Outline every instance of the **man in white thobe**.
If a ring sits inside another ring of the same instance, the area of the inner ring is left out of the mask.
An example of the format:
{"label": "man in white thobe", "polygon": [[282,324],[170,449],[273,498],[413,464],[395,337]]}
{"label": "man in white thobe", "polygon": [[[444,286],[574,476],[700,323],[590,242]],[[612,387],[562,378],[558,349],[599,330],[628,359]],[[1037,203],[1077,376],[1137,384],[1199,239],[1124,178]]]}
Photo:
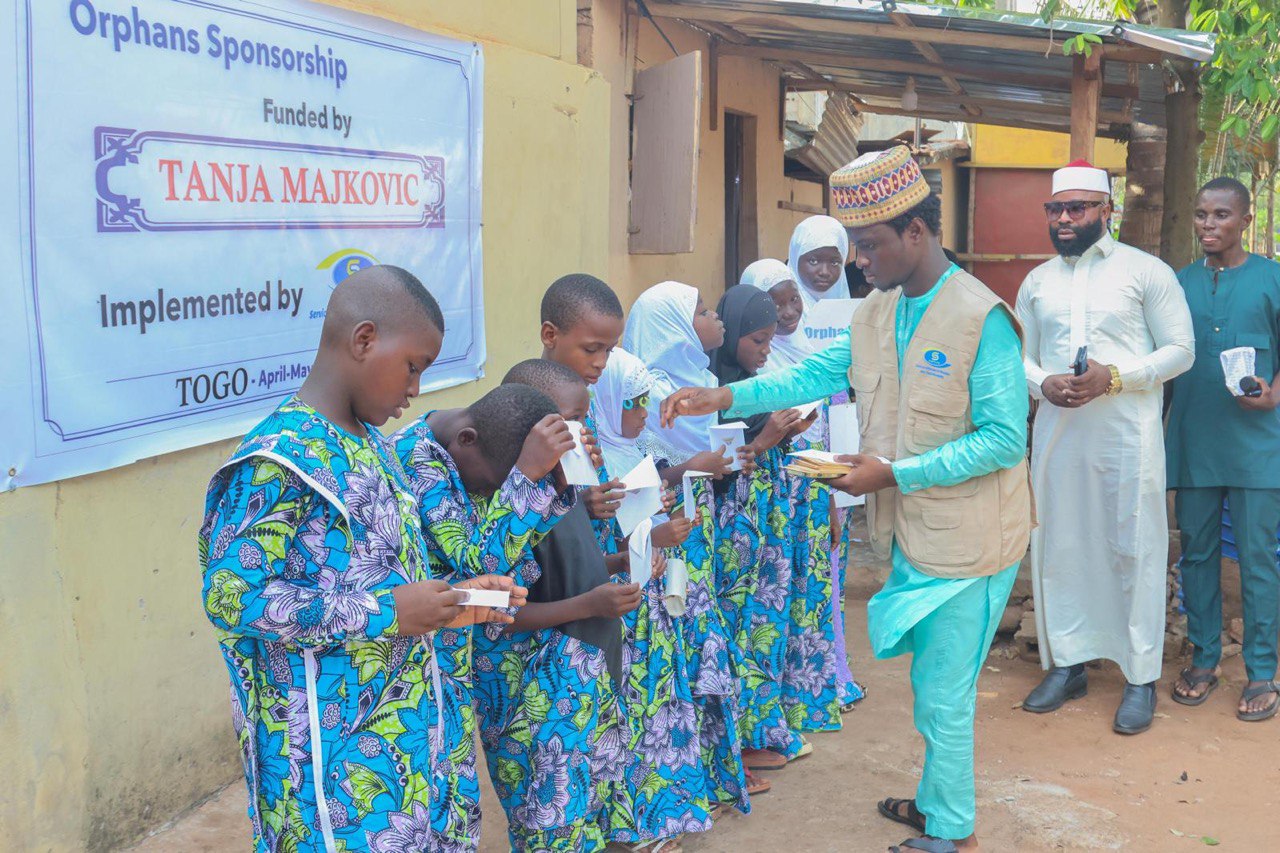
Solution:
{"label": "man in white thobe", "polygon": [[[1111,208],[1109,175],[1084,163],[1075,163],[1054,173],[1052,200],[1045,204],[1050,239],[1060,255],[1034,269],[1022,283],[1015,311],[1024,328],[1029,391],[1039,402],[1033,427],[1032,482],[1040,524],[1031,534],[1030,552],[1040,654],[1047,676],[1022,704],[1025,710],[1044,714],[1087,692],[1084,663],[1098,658],[1116,661],[1128,681],[1113,726],[1118,733],[1135,734],[1150,728],[1155,711],[1155,684],[1161,672],[1165,616],[1168,536],[1162,420],[1162,384],[1189,369],[1194,359],[1193,323],[1173,269],[1155,257],[1114,240],[1108,230]],[[1087,368],[1078,376],[1073,366],[1082,354]]]}

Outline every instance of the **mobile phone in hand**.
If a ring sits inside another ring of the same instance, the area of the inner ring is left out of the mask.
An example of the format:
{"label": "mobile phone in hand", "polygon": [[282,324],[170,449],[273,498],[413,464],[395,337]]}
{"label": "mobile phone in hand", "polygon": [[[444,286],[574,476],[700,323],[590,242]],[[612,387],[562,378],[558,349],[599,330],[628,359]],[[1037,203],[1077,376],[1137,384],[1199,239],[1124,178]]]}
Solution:
{"label": "mobile phone in hand", "polygon": [[1071,366],[1075,376],[1080,376],[1087,372],[1088,366],[1087,346],[1080,346],[1077,352],[1076,357]]}

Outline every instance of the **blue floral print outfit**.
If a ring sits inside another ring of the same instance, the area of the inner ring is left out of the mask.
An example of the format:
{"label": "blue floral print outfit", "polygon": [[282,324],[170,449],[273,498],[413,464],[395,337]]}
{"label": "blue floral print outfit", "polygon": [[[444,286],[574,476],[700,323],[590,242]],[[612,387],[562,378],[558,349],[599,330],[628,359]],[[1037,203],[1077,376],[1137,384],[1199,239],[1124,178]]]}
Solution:
{"label": "blue floral print outfit", "polygon": [[783,450],[775,447],[757,457],[757,469],[750,477],[740,476],[730,490],[717,500],[719,597],[731,637],[741,659],[740,731],[744,748],[769,749],[790,758],[798,754],[805,741],[788,723],[783,700],[783,679],[787,658],[793,560]]}
{"label": "blue floral print outfit", "polygon": [[[538,569],[527,547],[543,535],[573,506],[573,494],[558,495],[552,477],[533,483],[516,467],[490,501],[478,502],[469,496],[453,459],[438,442],[428,422],[430,412],[397,433],[391,440],[417,499],[420,521],[433,576],[454,582],[484,574],[507,574],[526,587],[538,579]],[[472,641],[482,654],[488,651],[485,632],[495,627],[444,629],[436,633],[434,645],[442,679],[442,700],[438,725],[447,740],[436,753],[432,785],[432,851],[474,851],[480,838],[480,792],[475,753],[478,705],[482,716],[491,710],[483,705],[493,690],[476,688],[485,675],[475,675]]]}
{"label": "blue floral print outfit", "polygon": [[230,677],[233,719],[245,770],[255,851],[363,851],[403,853],[425,849],[430,827],[429,795],[434,734],[427,731],[439,685],[429,637],[398,637],[393,589],[429,577],[414,499],[401,467],[372,426],[364,438],[345,431],[292,397],[256,427],[210,481],[199,539],[205,612],[214,625]]}

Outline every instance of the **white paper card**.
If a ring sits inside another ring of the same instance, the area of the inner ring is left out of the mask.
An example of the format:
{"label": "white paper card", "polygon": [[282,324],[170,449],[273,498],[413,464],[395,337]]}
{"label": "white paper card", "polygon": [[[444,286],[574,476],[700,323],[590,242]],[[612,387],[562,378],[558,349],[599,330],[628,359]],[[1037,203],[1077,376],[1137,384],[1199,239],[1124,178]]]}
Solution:
{"label": "white paper card", "polygon": [[1256,361],[1256,350],[1251,347],[1237,347],[1222,351],[1220,358],[1224,373],[1225,382],[1228,389],[1234,396],[1243,396],[1244,392],[1240,388],[1240,380],[1245,377],[1255,375]]}
{"label": "white paper card", "polygon": [[510,592],[503,590],[461,589],[460,592],[465,593],[465,598],[459,603],[465,606],[488,607],[499,608],[508,607],[510,602]]}
{"label": "white paper card", "polygon": [[647,520],[663,510],[661,480],[652,456],[647,456],[621,479],[625,493],[616,513],[616,519],[624,536],[630,536],[642,520]]}
{"label": "white paper card", "polygon": [[652,545],[651,541],[652,525],[651,519],[645,517],[635,528],[630,535],[628,546],[630,577],[630,582],[644,586],[652,576]]}
{"label": "white paper card", "polygon": [[669,557],[664,577],[665,584],[664,599],[664,605],[670,615],[674,617],[683,616],[686,610],[686,599],[688,580],[688,568],[683,560]]}
{"label": "white paper card", "polygon": [[[831,406],[828,413],[830,432],[830,443],[833,453],[837,455],[852,455],[860,452],[860,434],[856,408],[856,404],[848,403]],[[833,490],[835,505],[839,508],[865,505],[865,496],[855,496],[839,490]]]}
{"label": "white paper card", "polygon": [[823,399],[809,403],[791,407],[799,413],[801,421],[806,418],[823,403]]}
{"label": "white paper card", "polygon": [[560,462],[568,484],[578,486],[592,486],[599,485],[599,478],[589,453],[583,445],[582,440],[582,424],[575,421],[566,421],[574,441],[574,447],[563,455]]}
{"label": "white paper card", "polygon": [[741,461],[737,455],[737,449],[746,444],[745,436],[746,426],[745,422],[734,422],[726,424],[714,425],[709,428],[710,440],[710,449],[731,459],[730,471],[741,471]]}
{"label": "white paper card", "polygon": [[849,330],[852,318],[862,299],[827,299],[819,301],[813,306],[805,311],[802,328],[808,341],[816,349],[820,349],[831,342],[840,334]]}
{"label": "white paper card", "polygon": [[683,509],[685,518],[691,521],[696,520],[696,503],[693,488],[693,482],[696,478],[713,476],[709,473],[695,470],[689,470],[684,473],[682,478],[683,488]]}

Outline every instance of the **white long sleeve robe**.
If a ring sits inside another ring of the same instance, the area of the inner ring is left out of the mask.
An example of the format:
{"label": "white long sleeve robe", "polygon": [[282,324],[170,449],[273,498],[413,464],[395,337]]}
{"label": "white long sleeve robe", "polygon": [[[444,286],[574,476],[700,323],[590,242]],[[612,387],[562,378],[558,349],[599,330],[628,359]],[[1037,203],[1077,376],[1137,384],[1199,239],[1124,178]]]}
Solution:
{"label": "white long sleeve robe", "polygon": [[[1157,258],[1105,236],[1078,259],[1055,258],[1034,269],[1023,283],[1015,310],[1024,327],[1029,391],[1041,402],[1035,418],[1032,446],[1032,482],[1039,521],[1031,536],[1031,564],[1042,666],[1066,666],[1101,658],[1118,662],[1130,684],[1157,681],[1161,671],[1165,618],[1168,531],[1162,422],[1162,384],[1189,369],[1195,357],[1190,313],[1174,271]],[[1080,345],[1087,345],[1090,359],[1117,366],[1124,388],[1117,397],[1100,397],[1077,409],[1058,408],[1044,400],[1040,385],[1049,375],[1067,373]]]}

